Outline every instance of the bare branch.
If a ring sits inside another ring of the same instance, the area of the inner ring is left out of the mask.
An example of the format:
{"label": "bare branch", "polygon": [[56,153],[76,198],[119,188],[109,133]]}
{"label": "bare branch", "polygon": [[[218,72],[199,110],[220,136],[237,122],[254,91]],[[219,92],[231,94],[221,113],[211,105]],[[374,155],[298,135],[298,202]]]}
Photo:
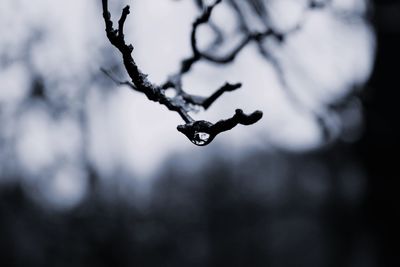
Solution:
{"label": "bare branch", "polygon": [[[191,37],[192,43],[193,57],[183,62],[180,73],[172,76],[165,84],[161,86],[153,84],[147,79],[147,75],[140,71],[132,56],[133,48],[131,44],[126,44],[124,34],[124,24],[130,12],[129,5],[123,9],[121,17],[118,23],[118,30],[114,30],[110,12],[108,10],[108,0],[102,0],[103,12],[103,16],[105,23],[107,36],[111,44],[121,52],[125,68],[133,83],[116,80],[110,73],[103,69],[102,71],[115,82],[120,85],[127,85],[135,90],[145,94],[147,98],[158,103],[166,106],[169,110],[177,112],[182,118],[186,124],[178,126],[178,130],[183,133],[196,145],[203,146],[208,144],[220,133],[231,129],[239,124],[246,125],[253,124],[262,118],[262,111],[256,111],[249,115],[244,114],[239,108],[231,119],[221,120],[214,124],[206,121],[196,121],[189,116],[188,112],[191,111],[191,106],[200,106],[207,110],[224,92],[236,90],[242,84],[231,84],[227,83],[209,97],[203,97],[191,95],[183,91],[181,78],[183,74],[190,70],[191,66],[203,57],[197,48],[196,39],[196,29],[200,25],[208,22],[214,7],[222,1],[217,0],[213,5],[207,6],[202,14],[193,24],[193,29]],[[170,98],[165,95],[165,90],[171,88],[175,89],[177,93],[176,97]]]}
{"label": "bare branch", "polygon": [[241,87],[241,83],[233,84],[227,83],[214,92],[211,96],[207,97],[203,97],[199,96],[191,95],[184,92],[182,94],[183,98],[188,102],[192,104],[202,106],[206,111],[213,103],[213,102],[217,100],[223,93],[233,91]]}

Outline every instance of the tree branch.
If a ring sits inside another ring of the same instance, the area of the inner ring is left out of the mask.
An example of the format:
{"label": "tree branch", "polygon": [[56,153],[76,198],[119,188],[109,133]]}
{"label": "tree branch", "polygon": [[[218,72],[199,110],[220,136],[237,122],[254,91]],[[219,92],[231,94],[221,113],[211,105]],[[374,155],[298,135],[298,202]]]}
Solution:
{"label": "tree branch", "polygon": [[[126,6],[122,11],[121,17],[118,23],[118,30],[114,30],[110,12],[108,10],[108,0],[102,0],[103,16],[105,23],[106,34],[111,44],[121,52],[125,68],[132,82],[125,82],[119,81],[111,76],[107,71],[103,70],[113,81],[120,85],[127,85],[136,91],[143,93],[151,100],[166,106],[169,110],[177,112],[186,123],[177,127],[179,131],[183,133],[188,137],[190,141],[197,145],[202,146],[209,144],[220,133],[231,129],[239,124],[246,125],[250,125],[255,123],[262,118],[262,111],[256,111],[248,115],[244,114],[241,110],[237,109],[234,116],[226,120],[221,120],[214,124],[205,120],[196,121],[187,114],[191,110],[191,106],[200,106],[207,110],[224,92],[236,90],[242,84],[231,84],[227,83],[209,97],[203,97],[191,95],[185,92],[182,87],[181,77],[185,73],[190,70],[191,66],[203,57],[197,48],[196,41],[196,29],[200,25],[208,22],[214,7],[222,1],[217,0],[213,5],[207,6],[202,14],[193,24],[193,29],[191,37],[192,43],[192,48],[194,54],[192,58],[183,62],[180,73],[172,76],[165,84],[161,86],[153,84],[147,79],[147,75],[142,72],[138,67],[132,56],[133,48],[131,44],[126,44],[124,34],[124,25],[130,12],[129,6]],[[175,89],[177,93],[176,97],[170,98],[165,95],[165,90],[171,88]]]}

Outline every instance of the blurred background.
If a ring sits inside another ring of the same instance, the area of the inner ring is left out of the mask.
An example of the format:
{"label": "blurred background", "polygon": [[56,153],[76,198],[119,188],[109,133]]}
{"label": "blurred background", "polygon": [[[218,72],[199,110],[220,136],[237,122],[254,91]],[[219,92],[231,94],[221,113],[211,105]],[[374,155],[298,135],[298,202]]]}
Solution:
{"label": "blurred background", "polygon": [[[209,24],[200,28],[197,38],[201,48],[215,55],[226,55],[249,32],[273,29],[283,36],[249,43],[230,64],[217,64],[201,61],[182,79],[185,91],[206,96],[227,81],[244,83],[242,89],[223,95],[209,110],[193,113],[194,118],[214,121],[232,116],[236,107],[248,112],[259,109],[265,113],[263,119],[253,126],[240,126],[219,136],[208,147],[196,147],[175,129],[182,122],[178,115],[149,100],[143,95],[116,84],[99,69],[104,68],[121,80],[127,80],[121,56],[106,38],[100,1],[2,0],[0,7],[0,266],[330,266],[373,267],[399,266],[396,235],[398,210],[398,168],[399,134],[395,93],[399,85],[397,70],[400,42],[400,2],[395,0],[225,0],[215,8]],[[133,57],[152,82],[161,83],[178,70],[181,60],[191,55],[190,40],[191,24],[201,12],[202,6],[214,1],[184,0],[110,0],[109,6],[115,23],[126,3],[131,5],[131,13],[126,22],[126,39],[134,45]]]}

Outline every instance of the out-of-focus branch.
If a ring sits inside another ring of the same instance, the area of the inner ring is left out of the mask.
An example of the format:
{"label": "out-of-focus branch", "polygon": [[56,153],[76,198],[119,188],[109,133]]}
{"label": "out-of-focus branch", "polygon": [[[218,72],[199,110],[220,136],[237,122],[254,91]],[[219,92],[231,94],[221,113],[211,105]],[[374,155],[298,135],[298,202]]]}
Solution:
{"label": "out-of-focus branch", "polygon": [[[169,110],[177,112],[185,122],[185,124],[178,126],[178,130],[184,134],[196,145],[203,146],[208,144],[220,133],[231,129],[239,124],[246,125],[250,125],[255,123],[262,118],[262,111],[256,111],[248,115],[244,114],[242,110],[237,109],[234,116],[226,120],[221,120],[214,124],[205,120],[196,121],[189,116],[188,112],[192,110],[192,106],[200,106],[206,109],[225,92],[232,91],[240,87],[242,84],[233,84],[227,83],[209,97],[203,97],[191,95],[185,92],[182,87],[181,76],[188,71],[193,64],[202,58],[196,44],[196,30],[199,24],[203,24],[208,22],[214,7],[222,1],[217,0],[213,5],[207,6],[199,18],[193,23],[192,40],[192,46],[194,55],[192,60],[182,62],[182,68],[179,74],[173,76],[162,86],[156,85],[150,82],[147,77],[138,67],[132,56],[133,48],[132,44],[126,44],[124,34],[124,24],[130,12],[129,6],[125,7],[122,12],[121,17],[118,23],[118,29],[114,29],[110,13],[108,10],[108,0],[102,0],[103,14],[107,36],[111,44],[121,52],[125,68],[132,82],[127,82],[119,81],[111,76],[108,72],[103,70],[113,81],[120,85],[128,85],[134,90],[143,93],[151,100],[166,106]],[[171,88],[177,91],[176,97],[171,98],[166,96],[165,91]]]}
{"label": "out-of-focus branch", "polygon": [[[263,33],[253,33],[245,20],[245,16],[241,8],[236,0],[227,0],[235,11],[239,22],[239,29],[241,33],[245,35],[242,43],[231,53],[227,56],[220,56],[203,54],[204,57],[211,61],[221,63],[228,63],[234,60],[236,56],[249,42],[254,41],[258,47],[260,53],[273,67],[284,91],[289,101],[300,111],[312,116],[318,124],[320,126],[322,135],[327,142],[331,139],[331,132],[329,123],[327,118],[328,110],[321,112],[316,111],[309,108],[299,99],[288,84],[286,80],[285,74],[280,63],[276,58],[263,44],[264,39],[269,38],[273,38],[281,43],[283,42],[293,34],[301,30],[307,18],[307,14],[310,10],[314,10],[326,8],[331,4],[332,0],[309,0],[303,14],[295,26],[283,32],[281,32],[273,28],[269,22],[266,26],[269,28]],[[247,3],[258,16],[263,16],[263,21],[269,21],[267,10],[263,10],[259,0],[246,0]]]}

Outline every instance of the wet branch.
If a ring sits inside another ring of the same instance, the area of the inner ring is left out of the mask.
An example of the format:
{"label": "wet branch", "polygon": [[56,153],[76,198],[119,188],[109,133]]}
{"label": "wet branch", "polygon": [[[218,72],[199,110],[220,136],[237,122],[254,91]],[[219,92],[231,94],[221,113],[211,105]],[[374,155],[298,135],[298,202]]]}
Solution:
{"label": "wet branch", "polygon": [[[193,106],[199,106],[208,109],[223,93],[235,90],[242,86],[239,84],[233,84],[227,83],[217,90],[210,97],[204,97],[192,95],[185,92],[182,87],[182,75],[190,70],[191,66],[202,58],[208,59],[203,56],[197,48],[196,39],[196,29],[200,25],[208,22],[214,7],[222,1],[217,0],[213,5],[207,6],[202,14],[193,24],[193,29],[191,37],[193,53],[193,57],[183,62],[181,70],[178,74],[171,76],[169,80],[161,86],[153,84],[147,79],[147,75],[140,70],[132,56],[133,46],[125,42],[124,31],[124,27],[127,17],[130,13],[130,7],[126,6],[123,10],[118,25],[118,29],[114,29],[109,10],[107,0],[102,0],[103,16],[105,23],[106,34],[111,44],[121,52],[125,68],[132,82],[116,80],[109,72],[103,70],[103,72],[119,85],[128,85],[134,90],[145,94],[148,99],[159,103],[167,107],[169,110],[177,112],[186,123],[177,127],[178,130],[188,137],[190,141],[197,145],[202,146],[209,144],[216,136],[222,132],[230,130],[239,124],[246,125],[250,125],[255,123],[262,118],[262,111],[256,111],[248,115],[238,108],[231,118],[225,120],[221,120],[214,124],[205,120],[196,121],[187,113],[193,110]],[[166,96],[165,91],[171,88],[177,92],[176,97],[170,98]]]}

